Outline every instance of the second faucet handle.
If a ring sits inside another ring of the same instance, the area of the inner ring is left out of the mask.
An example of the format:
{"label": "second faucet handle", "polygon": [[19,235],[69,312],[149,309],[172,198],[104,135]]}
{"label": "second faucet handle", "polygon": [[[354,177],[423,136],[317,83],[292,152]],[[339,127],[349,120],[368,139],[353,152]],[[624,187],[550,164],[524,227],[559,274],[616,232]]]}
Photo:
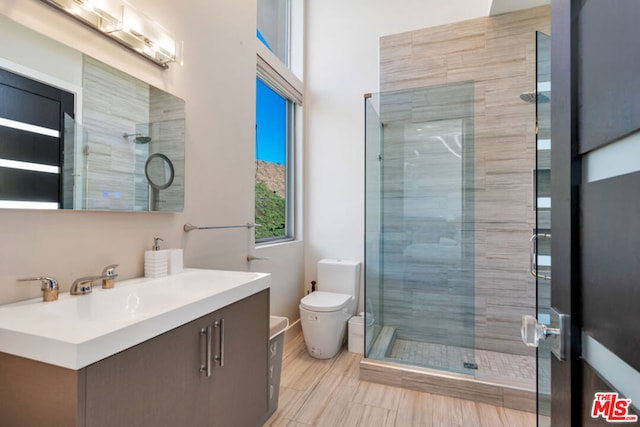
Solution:
{"label": "second faucet handle", "polygon": [[103,269],[102,274],[103,277],[102,282],[102,289],[110,289],[114,287],[114,279],[119,275],[114,271],[120,264],[110,264]]}

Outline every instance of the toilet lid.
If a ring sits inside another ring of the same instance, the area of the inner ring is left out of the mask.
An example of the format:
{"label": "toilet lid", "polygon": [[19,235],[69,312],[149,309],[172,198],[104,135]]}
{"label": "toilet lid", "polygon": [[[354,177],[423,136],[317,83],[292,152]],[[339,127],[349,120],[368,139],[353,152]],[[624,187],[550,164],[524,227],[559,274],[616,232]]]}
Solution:
{"label": "toilet lid", "polygon": [[315,291],[301,299],[301,305],[302,307],[308,310],[322,312],[327,312],[340,310],[347,305],[351,298],[350,295],[327,292]]}

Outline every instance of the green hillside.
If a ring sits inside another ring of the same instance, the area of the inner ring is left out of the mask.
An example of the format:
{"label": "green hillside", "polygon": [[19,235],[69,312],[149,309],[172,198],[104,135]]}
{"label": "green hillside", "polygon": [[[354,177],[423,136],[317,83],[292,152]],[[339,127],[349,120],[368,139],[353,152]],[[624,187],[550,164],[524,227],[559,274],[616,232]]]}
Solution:
{"label": "green hillside", "polygon": [[255,222],[262,225],[256,228],[256,233],[255,238],[260,239],[268,237],[279,237],[285,235],[285,214],[286,210],[284,198],[279,196],[267,188],[265,184],[261,183],[256,183],[255,187],[256,197],[256,215]]}

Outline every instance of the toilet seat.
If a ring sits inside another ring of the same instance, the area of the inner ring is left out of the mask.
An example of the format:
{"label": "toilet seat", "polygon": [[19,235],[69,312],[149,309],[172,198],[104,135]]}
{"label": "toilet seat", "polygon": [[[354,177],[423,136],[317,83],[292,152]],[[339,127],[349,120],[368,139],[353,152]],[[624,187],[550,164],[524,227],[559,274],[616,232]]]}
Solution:
{"label": "toilet seat", "polygon": [[329,312],[338,311],[347,306],[351,299],[350,295],[328,292],[316,291],[306,296],[300,301],[300,305],[307,310],[319,312]]}

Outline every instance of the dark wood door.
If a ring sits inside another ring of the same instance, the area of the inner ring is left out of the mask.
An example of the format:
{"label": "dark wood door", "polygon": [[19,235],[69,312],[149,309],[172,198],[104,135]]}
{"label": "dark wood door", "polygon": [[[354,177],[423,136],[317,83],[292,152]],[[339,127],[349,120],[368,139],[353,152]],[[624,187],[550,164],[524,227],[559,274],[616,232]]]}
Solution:
{"label": "dark wood door", "polygon": [[585,425],[607,425],[611,422],[634,422],[640,403],[640,250],[640,45],[640,25],[636,22],[640,16],[640,3],[636,0],[553,0],[552,5],[552,100],[552,234],[552,276],[551,305],[560,312],[571,315],[571,351],[567,361],[552,358],[551,418],[554,426]]}
{"label": "dark wood door", "polygon": [[64,91],[13,73],[0,69],[0,162],[0,201],[13,202],[46,202],[59,205],[61,198],[61,175],[62,141],[64,126],[64,113],[73,117],[74,103],[74,95]]}

